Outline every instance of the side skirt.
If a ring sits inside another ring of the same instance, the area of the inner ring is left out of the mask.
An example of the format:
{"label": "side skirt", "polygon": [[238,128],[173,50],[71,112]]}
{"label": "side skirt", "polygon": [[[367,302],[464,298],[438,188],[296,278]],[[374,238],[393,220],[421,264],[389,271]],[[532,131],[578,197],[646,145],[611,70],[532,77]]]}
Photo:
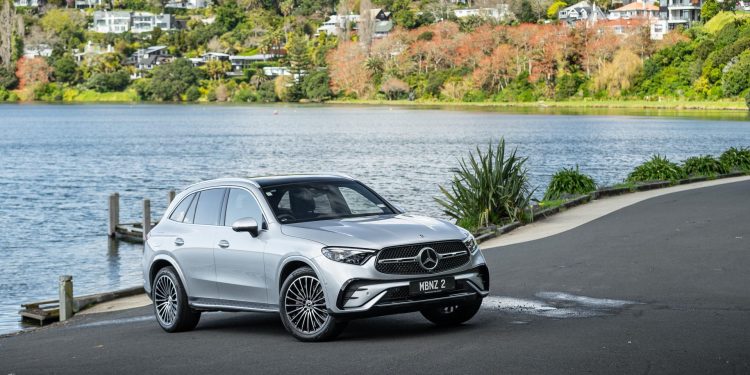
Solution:
{"label": "side skirt", "polygon": [[268,304],[229,300],[206,298],[190,298],[189,303],[190,307],[196,310],[203,311],[214,311],[237,312],[254,312],[275,313],[279,312],[278,306]]}

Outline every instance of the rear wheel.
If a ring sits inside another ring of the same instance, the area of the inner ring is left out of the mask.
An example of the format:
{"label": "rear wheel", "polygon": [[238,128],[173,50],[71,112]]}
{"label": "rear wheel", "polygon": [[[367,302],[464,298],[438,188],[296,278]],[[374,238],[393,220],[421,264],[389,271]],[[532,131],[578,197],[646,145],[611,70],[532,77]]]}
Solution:
{"label": "rear wheel", "polygon": [[188,331],[194,329],[197,325],[200,319],[201,313],[193,310],[189,307],[186,293],[173,267],[165,267],[160,269],[154,279],[152,286],[152,297],[155,315],[160,326],[167,332],[173,332]]}
{"label": "rear wheel", "polygon": [[292,272],[285,281],[281,290],[279,303],[281,319],[287,331],[300,341],[323,341],[332,339],[339,335],[346,326],[347,322],[339,320],[328,314],[325,297],[321,283],[314,271],[308,267],[302,267]]}
{"label": "rear wheel", "polygon": [[440,326],[451,326],[461,324],[471,319],[478,311],[481,306],[482,298],[478,298],[473,301],[453,305],[424,309],[420,311],[422,315],[433,323]]}

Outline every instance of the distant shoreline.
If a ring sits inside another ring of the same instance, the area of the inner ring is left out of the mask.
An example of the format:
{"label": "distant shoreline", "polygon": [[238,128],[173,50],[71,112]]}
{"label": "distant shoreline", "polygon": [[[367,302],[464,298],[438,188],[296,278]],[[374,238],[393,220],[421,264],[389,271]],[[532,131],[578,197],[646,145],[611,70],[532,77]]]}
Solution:
{"label": "distant shoreline", "polygon": [[696,111],[737,111],[748,112],[748,108],[745,102],[740,100],[731,101],[727,100],[717,101],[689,101],[669,100],[657,101],[635,100],[589,100],[555,101],[515,102],[458,102],[390,100],[364,100],[355,99],[351,100],[337,100],[327,101],[328,104],[388,105],[407,106],[444,106],[490,108],[565,109],[612,109],[655,110]]}

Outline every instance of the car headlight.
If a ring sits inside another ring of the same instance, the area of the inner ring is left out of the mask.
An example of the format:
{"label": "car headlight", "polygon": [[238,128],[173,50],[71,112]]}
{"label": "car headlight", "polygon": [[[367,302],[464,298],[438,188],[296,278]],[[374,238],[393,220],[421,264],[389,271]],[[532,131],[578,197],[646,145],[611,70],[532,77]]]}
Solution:
{"label": "car headlight", "polygon": [[468,234],[466,238],[463,241],[465,245],[470,251],[471,254],[475,254],[479,249],[479,247],[473,235],[469,234]]}
{"label": "car headlight", "polygon": [[335,247],[325,247],[320,250],[324,256],[329,259],[335,261],[349,264],[360,265],[364,264],[369,258],[375,254],[375,250],[351,248]]}

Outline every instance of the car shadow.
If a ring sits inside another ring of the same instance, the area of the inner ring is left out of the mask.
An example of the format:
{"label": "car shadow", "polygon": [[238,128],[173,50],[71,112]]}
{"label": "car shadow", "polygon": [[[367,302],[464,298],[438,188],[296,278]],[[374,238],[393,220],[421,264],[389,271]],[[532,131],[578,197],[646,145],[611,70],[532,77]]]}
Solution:
{"label": "car shadow", "polygon": [[[459,332],[470,332],[474,330],[481,329],[482,323],[478,321],[471,321],[459,326],[449,327],[437,327],[417,313],[412,314],[394,315],[352,320],[342,334],[335,341],[388,340],[398,338],[430,337]],[[215,331],[223,334],[242,335],[251,334],[255,335],[287,337],[294,340],[285,329],[277,314],[242,313],[204,313],[200,323],[196,328],[196,331]]]}

